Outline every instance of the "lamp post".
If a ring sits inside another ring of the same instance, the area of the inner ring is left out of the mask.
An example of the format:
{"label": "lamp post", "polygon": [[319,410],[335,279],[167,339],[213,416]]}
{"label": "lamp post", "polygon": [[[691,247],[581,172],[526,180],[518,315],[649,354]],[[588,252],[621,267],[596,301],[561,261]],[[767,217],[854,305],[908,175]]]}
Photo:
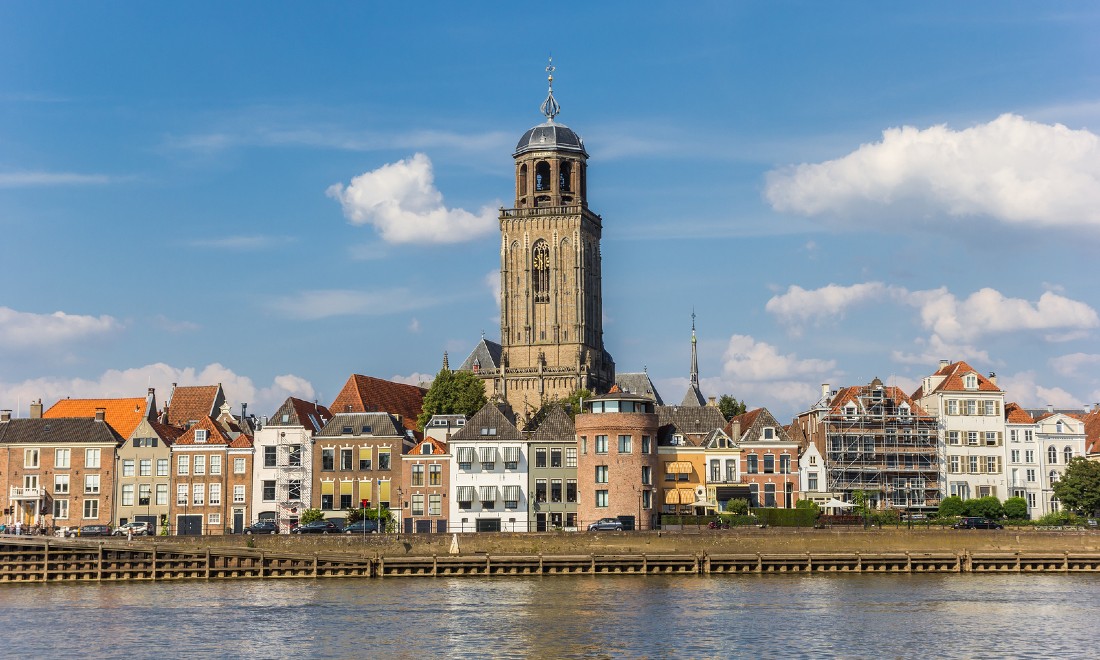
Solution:
{"label": "lamp post", "polygon": [[403,523],[403,506],[402,499],[403,491],[401,487],[396,488],[396,495],[397,511],[395,529],[395,534],[401,534],[401,527]]}

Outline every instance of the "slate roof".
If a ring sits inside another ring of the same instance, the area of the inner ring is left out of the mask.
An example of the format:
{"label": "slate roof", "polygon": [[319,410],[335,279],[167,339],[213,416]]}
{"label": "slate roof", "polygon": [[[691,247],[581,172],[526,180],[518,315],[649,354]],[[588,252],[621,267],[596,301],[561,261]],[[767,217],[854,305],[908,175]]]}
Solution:
{"label": "slate roof", "polygon": [[710,406],[699,407],[663,406],[657,406],[658,421],[660,426],[659,433],[659,444],[668,444],[673,434],[678,433],[684,436],[686,441],[693,445],[699,445],[710,432],[715,429],[723,429],[726,425],[726,421],[720,410],[716,407]]}
{"label": "slate roof", "polygon": [[481,369],[497,369],[501,366],[502,352],[502,346],[495,342],[482,338],[459,368],[460,371],[473,371],[475,360],[479,362]]}
{"label": "slate roof", "polygon": [[530,442],[551,442],[570,441],[575,439],[575,426],[571,417],[558,403],[554,403],[549,410],[539,425],[530,435]]}
{"label": "slate roof", "polygon": [[539,151],[543,150],[564,151],[582,154],[587,157],[582,139],[569,127],[551,120],[536,126],[525,132],[518,142],[513,155],[514,157],[530,151]]}
{"label": "slate roof", "polygon": [[[327,424],[317,433],[318,437],[351,436],[380,437],[405,437],[405,428],[394,416],[386,412],[355,412],[351,413],[339,413],[333,416]],[[363,427],[370,427],[370,432],[363,432]],[[350,432],[344,431],[350,427]]]}
{"label": "slate roof", "polygon": [[319,432],[332,417],[327,407],[293,397],[288,397],[268,421],[268,426],[288,426],[303,427],[315,434]]}
{"label": "slate roof", "polygon": [[168,423],[177,426],[185,426],[189,423],[198,421],[205,417],[213,417],[219,414],[221,405],[225,402],[225,397],[220,384],[207,386],[178,386],[174,388],[167,406],[168,416]]}
{"label": "slate roof", "polygon": [[93,418],[81,417],[77,418],[20,418],[0,423],[0,443],[5,444],[93,443],[111,443],[120,444],[126,440],[107,423],[97,421]]}
{"label": "slate roof", "polygon": [[353,374],[348,380],[329,408],[333,415],[349,412],[384,412],[401,416],[417,434],[418,440],[421,436],[415,429],[415,422],[423,408],[423,399],[428,390],[416,386],[403,384],[363,375]]}
{"label": "slate roof", "polygon": [[[923,392],[923,384],[911,395],[914,400],[938,392],[965,392],[970,391],[999,392],[1003,391],[986,377],[964,361],[959,361],[940,368],[933,376],[944,376],[942,381],[929,392]],[[969,390],[964,387],[963,376],[972,372],[978,376],[978,390]]]}
{"label": "slate roof", "polygon": [[691,383],[689,386],[681,404],[681,407],[705,407],[707,402],[696,383]]}
{"label": "slate roof", "polygon": [[60,400],[43,413],[43,418],[51,419],[66,418],[94,418],[98,408],[105,408],[105,420],[122,438],[129,438],[141,420],[155,415],[156,411],[149,412],[146,398],[119,398],[117,399],[64,399]]}
{"label": "slate roof", "polygon": [[664,405],[664,402],[649,376],[647,372],[641,372],[639,373],[624,373],[616,374],[616,383],[621,391],[641,395],[651,399],[655,401],[657,405]]}
{"label": "slate roof", "polygon": [[172,444],[186,431],[183,428],[169,425],[155,420],[150,420],[149,424],[163,441],[168,445]]}
{"label": "slate roof", "polygon": [[[486,404],[468,420],[464,427],[451,436],[451,443],[477,441],[493,441],[522,442],[526,440],[524,436],[514,423],[514,415],[507,404],[499,404],[490,402]],[[495,434],[482,435],[482,429],[495,429]]]}

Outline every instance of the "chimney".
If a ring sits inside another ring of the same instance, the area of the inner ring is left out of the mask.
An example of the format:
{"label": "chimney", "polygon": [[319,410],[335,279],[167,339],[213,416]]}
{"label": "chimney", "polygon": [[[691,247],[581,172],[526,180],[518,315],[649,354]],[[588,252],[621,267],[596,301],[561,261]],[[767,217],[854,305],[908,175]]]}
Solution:
{"label": "chimney", "polygon": [[945,359],[940,359],[939,363],[940,369],[947,367],[949,364],[949,360]]}
{"label": "chimney", "polygon": [[30,408],[30,418],[42,418],[43,412],[43,407],[41,399],[39,399],[36,401],[31,403]]}
{"label": "chimney", "polygon": [[988,380],[992,383],[990,384],[996,385],[997,383],[997,377],[995,372],[990,372],[988,378]]}
{"label": "chimney", "polygon": [[716,397],[715,396],[711,396],[709,397],[708,398],[708,406],[711,407],[717,407]]}
{"label": "chimney", "polygon": [[242,420],[247,418],[247,405],[249,404],[242,402],[241,407],[242,411],[241,416]]}
{"label": "chimney", "polygon": [[95,419],[97,422],[101,422],[105,421],[105,408],[96,408],[95,413]]}
{"label": "chimney", "polygon": [[11,410],[4,409],[6,410],[0,410],[0,423],[5,423],[11,421]]}
{"label": "chimney", "polygon": [[1047,408],[1048,413],[1052,413],[1054,412],[1054,408],[1053,404],[1049,404],[1048,403]]}
{"label": "chimney", "polygon": [[828,398],[830,394],[830,387],[828,383],[823,383],[821,386],[821,392],[822,398]]}

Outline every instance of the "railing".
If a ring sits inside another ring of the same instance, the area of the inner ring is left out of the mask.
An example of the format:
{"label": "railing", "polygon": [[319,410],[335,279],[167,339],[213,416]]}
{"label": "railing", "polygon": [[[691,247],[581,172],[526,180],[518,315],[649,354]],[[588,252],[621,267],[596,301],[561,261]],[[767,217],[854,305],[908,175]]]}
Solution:
{"label": "railing", "polygon": [[20,487],[12,486],[10,489],[10,499],[39,499],[43,497],[44,489],[40,487]]}

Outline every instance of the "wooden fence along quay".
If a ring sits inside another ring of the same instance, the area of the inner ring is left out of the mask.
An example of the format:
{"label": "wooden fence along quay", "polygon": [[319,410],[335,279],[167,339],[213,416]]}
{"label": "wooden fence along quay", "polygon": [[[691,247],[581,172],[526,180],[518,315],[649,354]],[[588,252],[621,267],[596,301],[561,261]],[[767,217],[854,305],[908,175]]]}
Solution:
{"label": "wooden fence along quay", "polygon": [[827,553],[775,554],[738,554],[498,555],[459,555],[376,557],[324,552],[308,553],[275,552],[249,548],[181,548],[177,546],[60,540],[0,538],[0,583],[151,581],[196,579],[374,577],[425,576],[640,575],[819,574],[1012,573],[1100,573],[1100,553],[1051,552]]}

